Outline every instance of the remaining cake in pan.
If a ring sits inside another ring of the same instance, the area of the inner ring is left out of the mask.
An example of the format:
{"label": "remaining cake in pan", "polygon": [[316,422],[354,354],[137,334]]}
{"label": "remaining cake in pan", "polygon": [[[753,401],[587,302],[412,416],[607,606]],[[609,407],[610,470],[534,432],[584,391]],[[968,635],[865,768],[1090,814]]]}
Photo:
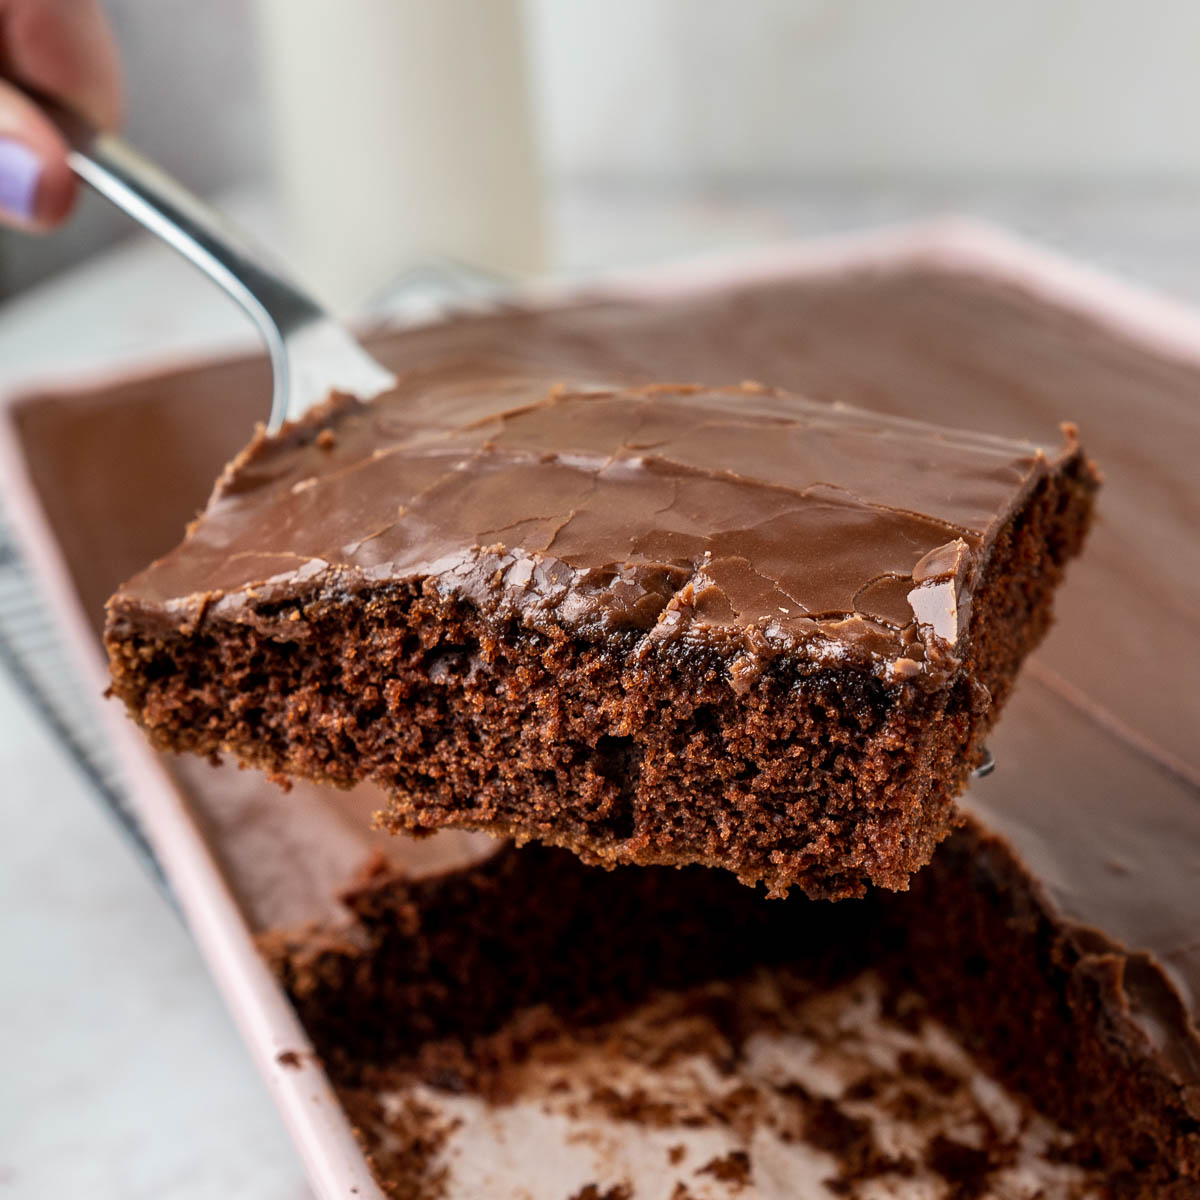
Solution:
{"label": "remaining cake in pan", "polygon": [[[495,1160],[512,1158],[514,1131],[551,1113],[539,1135],[553,1144],[585,1139],[598,1119],[612,1121],[602,1132],[634,1162],[642,1125],[678,1144],[698,1136],[711,1147],[678,1176],[694,1172],[718,1138],[732,1143],[748,1177],[778,1180],[790,1153],[830,1152],[841,1162],[818,1173],[811,1195],[867,1195],[890,1184],[902,1195],[1044,1196],[1076,1200],[1110,1194],[1182,1200],[1193,1195],[1175,1165],[1195,1160],[1200,1140],[1179,1100],[1127,1056],[1138,1037],[1103,994],[1088,999],[1097,966],[1072,948],[1072,934],[1029,897],[1040,886],[1029,865],[971,821],[939,849],[911,892],[832,904],[800,897],[769,903],[721,871],[630,867],[598,871],[561,849],[497,844],[491,856],[412,878],[379,860],[344,895],[352,921],[267,932],[259,944],[288,990],[387,1184],[399,1195],[436,1195],[438,1171],[455,1173],[473,1137],[451,1137],[474,1101],[483,1105]],[[636,1182],[654,1180],[657,1161],[647,1154]],[[999,1080],[1030,1100],[1023,1109],[995,1085]],[[606,1170],[620,1178],[621,1152]]]}
{"label": "remaining cake in pan", "polygon": [[371,405],[336,400],[276,437],[260,437],[231,465],[183,544],[123,587],[110,603],[107,636],[115,690],[161,747],[227,753],[280,774],[349,784],[369,777],[390,791],[389,824],[398,831],[460,826],[567,846],[589,862],[724,866],[779,893],[795,884],[812,896],[852,896],[868,882],[902,889],[956,822],[954,804],[1022,660],[1048,627],[1053,589],[1085,534],[1096,478],[1069,428],[1060,449],[948,430],[756,387],[585,389],[514,379],[471,385],[413,382]]}

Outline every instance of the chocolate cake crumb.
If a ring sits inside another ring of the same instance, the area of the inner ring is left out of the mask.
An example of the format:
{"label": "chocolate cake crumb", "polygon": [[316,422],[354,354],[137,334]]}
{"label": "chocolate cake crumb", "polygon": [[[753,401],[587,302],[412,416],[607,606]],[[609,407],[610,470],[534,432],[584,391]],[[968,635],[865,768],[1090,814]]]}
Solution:
{"label": "chocolate cake crumb", "polygon": [[339,1097],[367,1154],[367,1160],[382,1190],[394,1200],[443,1200],[448,1193],[449,1168],[441,1160],[442,1151],[461,1124],[411,1095],[401,1095],[392,1103],[385,1105],[377,1092],[362,1088],[339,1088]]}
{"label": "chocolate cake crumb", "polygon": [[628,1094],[623,1094],[615,1088],[606,1086],[595,1089],[591,1094],[591,1102],[612,1120],[633,1122],[644,1126],[668,1128],[679,1124],[687,1119],[678,1106],[670,1103],[650,1099],[643,1088],[635,1088]]}
{"label": "chocolate cake crumb", "polygon": [[302,1059],[300,1053],[294,1050],[285,1050],[278,1053],[275,1060],[281,1065],[290,1068],[297,1069],[301,1067],[302,1063]]}
{"label": "chocolate cake crumb", "polygon": [[745,1151],[733,1151],[725,1155],[714,1158],[696,1171],[697,1175],[710,1175],[720,1181],[728,1183],[739,1189],[747,1185],[751,1177],[751,1160]]}
{"label": "chocolate cake crumb", "polygon": [[909,1033],[917,1033],[929,1013],[929,1006],[924,997],[912,988],[891,988],[884,996],[886,1015]]}
{"label": "chocolate cake crumb", "polygon": [[825,1097],[813,1098],[798,1084],[789,1084],[780,1090],[791,1099],[801,1098],[806,1110],[805,1137],[809,1143],[836,1156],[843,1165],[843,1173],[848,1176],[860,1177],[871,1172],[879,1156],[870,1122],[849,1116],[831,1099]]}
{"label": "chocolate cake crumb", "polygon": [[[596,1136],[612,1146],[612,1134],[593,1132],[613,1124],[649,1131],[718,1132],[735,1142],[694,1173],[740,1190],[751,1182],[751,1147],[766,1137],[784,1147],[801,1143],[834,1158],[835,1170],[824,1182],[833,1195],[866,1198],[884,1178],[946,1180],[994,1179],[1014,1162],[1029,1118],[1003,1136],[969,1085],[974,1069],[960,1051],[950,1052],[922,1028],[911,1034],[887,1014],[898,1010],[912,1021],[912,1007],[887,999],[893,987],[873,972],[818,986],[793,967],[781,967],[650,995],[634,1007],[598,1019],[554,1013],[547,1005],[521,1012],[492,1034],[445,1038],[385,1067],[357,1068],[358,1089],[374,1096],[412,1098],[414,1086],[434,1087],[449,1078],[448,1102],[472,1093],[494,1109],[532,1101],[549,1120],[567,1119],[579,1138]],[[803,1062],[816,1053],[824,1080],[845,1073],[842,1095],[825,1094],[783,1069],[788,1055],[761,1057],[762,1038],[799,1039]],[[859,1041],[856,1012],[899,1050],[894,1068],[882,1068]],[[980,1175],[978,1162],[956,1149],[960,1129],[979,1137],[989,1174]],[[679,1166],[688,1151],[681,1140],[664,1148],[668,1166]],[[896,1153],[883,1150],[877,1124],[891,1121],[889,1138],[901,1137]],[[425,1148],[431,1139],[410,1136],[401,1143]],[[1046,1195],[1065,1200],[1076,1193],[1061,1188]],[[395,1119],[382,1130],[395,1141]],[[441,1165],[437,1153],[426,1156],[435,1170]],[[1045,1153],[1037,1141],[1030,1144],[1034,1155]],[[1066,1142],[1056,1133],[1047,1146]],[[415,1124],[409,1113],[400,1126]]]}
{"label": "chocolate cake crumb", "polygon": [[932,1057],[911,1051],[904,1051],[899,1058],[899,1066],[906,1075],[922,1080],[927,1086],[940,1095],[950,1095],[963,1086],[963,1080],[947,1070]]}
{"label": "chocolate cake crumb", "polygon": [[956,1200],[971,1200],[984,1195],[995,1165],[987,1150],[970,1146],[944,1135],[939,1135],[930,1145],[926,1154],[926,1163],[953,1187]]}
{"label": "chocolate cake crumb", "polygon": [[617,1184],[602,1190],[599,1184],[590,1183],[571,1195],[570,1200],[631,1200],[634,1194],[632,1188],[627,1184]]}
{"label": "chocolate cake crumb", "polygon": [[722,1123],[732,1127],[744,1134],[752,1124],[755,1114],[761,1110],[764,1098],[758,1089],[748,1084],[743,1084],[726,1093],[708,1105],[708,1111]]}
{"label": "chocolate cake crumb", "polygon": [[828,1097],[816,1097],[800,1084],[788,1082],[779,1088],[780,1094],[800,1106],[803,1112],[803,1138],[810,1144],[834,1156],[838,1161],[838,1176],[825,1182],[832,1191],[845,1195],[852,1194],[858,1183],[884,1175],[908,1176],[914,1172],[911,1160],[884,1155],[878,1147],[872,1122],[848,1114],[840,1103]]}

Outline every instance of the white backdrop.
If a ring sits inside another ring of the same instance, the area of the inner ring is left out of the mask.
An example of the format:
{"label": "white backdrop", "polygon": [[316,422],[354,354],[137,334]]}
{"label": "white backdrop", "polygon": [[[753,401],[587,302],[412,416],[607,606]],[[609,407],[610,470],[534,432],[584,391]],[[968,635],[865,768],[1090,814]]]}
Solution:
{"label": "white backdrop", "polygon": [[554,171],[661,176],[949,175],[967,173],[1200,177],[1200,5],[1192,0],[773,0],[528,0],[548,161]]}
{"label": "white backdrop", "polygon": [[[932,181],[1078,183],[1104,188],[1200,187],[1200,4],[1195,0],[682,0],[524,0],[543,164],[551,183],[604,179],[651,190],[657,183],[699,187],[715,181],[783,182],[799,193],[805,184],[854,181],[920,187]],[[267,176],[271,158],[260,99],[253,0],[109,0],[130,77],[130,134],[194,187],[207,192]],[[68,232],[36,243],[0,232],[0,297],[70,263],[127,228],[122,219],[91,203]],[[331,19],[363,0],[327,0]],[[476,37],[480,26],[467,24],[460,37]]]}

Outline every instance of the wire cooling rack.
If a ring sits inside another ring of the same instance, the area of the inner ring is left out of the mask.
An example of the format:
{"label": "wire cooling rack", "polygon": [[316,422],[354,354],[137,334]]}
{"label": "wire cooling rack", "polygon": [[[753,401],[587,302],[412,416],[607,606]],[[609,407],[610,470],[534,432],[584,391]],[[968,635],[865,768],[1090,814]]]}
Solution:
{"label": "wire cooling rack", "polygon": [[0,666],[49,731],[123,831],[133,849],[164,892],[169,895],[167,882],[123,787],[111,747],[84,686],[63,645],[56,626],[20,553],[4,516],[0,510]]}

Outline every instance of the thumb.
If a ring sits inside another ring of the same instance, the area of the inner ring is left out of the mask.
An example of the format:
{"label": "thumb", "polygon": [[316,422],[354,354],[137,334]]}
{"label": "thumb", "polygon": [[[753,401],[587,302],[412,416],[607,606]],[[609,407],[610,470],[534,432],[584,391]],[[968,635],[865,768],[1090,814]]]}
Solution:
{"label": "thumb", "polygon": [[62,222],[70,211],[77,191],[77,183],[66,159],[67,147],[51,123],[30,100],[5,82],[0,81],[0,222],[28,230],[48,229]]}

